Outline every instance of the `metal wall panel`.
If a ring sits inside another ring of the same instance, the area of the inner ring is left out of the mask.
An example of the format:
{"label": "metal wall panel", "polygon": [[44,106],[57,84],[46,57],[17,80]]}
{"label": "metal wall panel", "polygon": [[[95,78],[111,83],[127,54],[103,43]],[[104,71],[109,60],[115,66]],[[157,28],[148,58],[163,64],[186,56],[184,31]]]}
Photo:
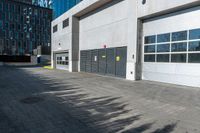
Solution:
{"label": "metal wall panel", "polygon": [[110,75],[115,76],[115,48],[110,48],[106,49],[107,62],[106,73],[106,74]]}
{"label": "metal wall panel", "polygon": [[87,52],[86,59],[86,72],[91,72],[91,51],[87,51],[86,54]]}
{"label": "metal wall panel", "polygon": [[86,70],[86,63],[87,55],[87,51],[81,51],[80,54],[80,71],[81,71],[85,72]]}
{"label": "metal wall panel", "polygon": [[126,75],[126,70],[127,56],[127,47],[122,47],[120,48],[116,48],[116,59],[115,57],[116,63],[116,76],[120,77],[124,77],[125,79]]}
{"label": "metal wall panel", "polygon": [[98,53],[99,57],[99,59],[98,72],[101,74],[105,74],[106,72],[106,49],[99,49]]}
{"label": "metal wall panel", "polygon": [[92,50],[91,53],[92,58],[91,56],[92,67],[92,71],[90,72],[97,73],[98,73],[98,61],[99,63],[98,59],[99,61],[98,56],[98,50]]}

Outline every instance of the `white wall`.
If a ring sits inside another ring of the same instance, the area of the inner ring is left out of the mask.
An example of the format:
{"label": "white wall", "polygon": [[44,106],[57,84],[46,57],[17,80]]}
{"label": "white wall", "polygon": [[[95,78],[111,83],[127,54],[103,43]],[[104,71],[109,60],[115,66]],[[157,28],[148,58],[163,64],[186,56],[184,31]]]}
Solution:
{"label": "white wall", "polygon": [[104,45],[107,45],[107,47],[116,47],[127,46],[127,34],[128,30],[127,23],[127,1],[123,1],[112,6],[95,13],[87,17],[80,20],[80,50],[95,49],[103,48]]}
{"label": "white wall", "polygon": [[[200,71],[197,70],[200,68],[200,64],[182,63],[143,63],[143,79],[150,80],[165,82],[177,84],[179,84],[191,86],[196,86],[200,87]],[[197,10],[188,10],[189,12],[182,14],[177,15],[170,17],[162,18],[157,20],[144,23],[143,28],[144,32],[144,36],[153,35],[163,33],[173,32],[192,29],[199,28],[200,28],[200,22],[199,24],[200,18],[200,9],[199,7],[193,9],[199,9]]]}

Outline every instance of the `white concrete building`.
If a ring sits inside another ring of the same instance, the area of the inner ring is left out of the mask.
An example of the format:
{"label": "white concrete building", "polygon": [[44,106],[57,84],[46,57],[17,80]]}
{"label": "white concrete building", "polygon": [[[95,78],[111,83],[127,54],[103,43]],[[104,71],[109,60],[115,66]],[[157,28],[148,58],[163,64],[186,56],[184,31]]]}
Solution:
{"label": "white concrete building", "polygon": [[82,71],[120,77],[123,77],[129,80],[149,80],[176,84],[200,87],[200,10],[200,0],[84,0],[67,12],[52,22],[52,67],[59,69],[64,69],[73,72]]}

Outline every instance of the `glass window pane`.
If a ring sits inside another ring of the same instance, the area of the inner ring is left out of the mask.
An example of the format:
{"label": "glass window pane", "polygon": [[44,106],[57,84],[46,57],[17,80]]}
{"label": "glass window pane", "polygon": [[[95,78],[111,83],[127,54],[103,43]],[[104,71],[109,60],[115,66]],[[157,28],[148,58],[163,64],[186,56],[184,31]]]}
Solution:
{"label": "glass window pane", "polygon": [[200,39],[200,29],[193,29],[195,30],[190,30],[189,33],[189,38],[190,40],[195,39]]}
{"label": "glass window pane", "polygon": [[157,36],[157,41],[158,43],[163,42],[169,42],[170,40],[170,33],[166,33],[168,34],[161,34]]}
{"label": "glass window pane", "polygon": [[56,24],[54,27],[53,25],[53,33],[57,32],[57,28],[58,28]]}
{"label": "glass window pane", "polygon": [[68,18],[64,20],[63,23],[63,28],[64,28],[68,26],[69,26],[69,19]]}
{"label": "glass window pane", "polygon": [[172,54],[171,57],[171,62],[175,62],[184,63],[186,62],[186,54]]}
{"label": "glass window pane", "polygon": [[170,44],[161,44],[157,45],[157,52],[169,52],[170,50]]}
{"label": "glass window pane", "polygon": [[192,54],[188,54],[188,62],[191,63],[200,63],[200,53],[190,53]]}
{"label": "glass window pane", "polygon": [[155,45],[148,45],[147,47],[146,45],[144,49],[145,53],[151,53],[155,52]]}
{"label": "glass window pane", "polygon": [[189,42],[189,51],[200,51],[200,41],[195,41],[193,42]]}
{"label": "glass window pane", "polygon": [[182,42],[184,43],[176,43],[172,44],[171,51],[174,52],[180,52],[188,50],[187,49],[187,42]]}
{"label": "glass window pane", "polygon": [[156,36],[154,35],[152,36],[146,36],[145,39],[145,44],[149,44],[157,42],[156,41]]}
{"label": "glass window pane", "polygon": [[158,54],[157,57],[157,62],[169,62],[169,54]]}
{"label": "glass window pane", "polygon": [[144,62],[155,62],[155,55],[144,55]]}
{"label": "glass window pane", "polygon": [[176,32],[172,33],[172,41],[178,41],[187,40],[187,31],[182,31],[180,32]]}

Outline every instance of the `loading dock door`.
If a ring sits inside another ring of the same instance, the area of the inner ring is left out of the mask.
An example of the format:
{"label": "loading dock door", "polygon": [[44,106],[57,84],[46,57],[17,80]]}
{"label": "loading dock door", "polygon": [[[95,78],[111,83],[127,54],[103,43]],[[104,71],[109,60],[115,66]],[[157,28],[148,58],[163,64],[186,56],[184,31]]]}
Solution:
{"label": "loading dock door", "polygon": [[87,51],[81,51],[80,56],[80,71],[81,71],[85,72],[86,70],[86,63],[87,55]]}
{"label": "loading dock door", "polygon": [[98,70],[99,68],[98,72],[101,74],[105,74],[106,72],[106,49],[100,49],[98,53],[99,55],[99,63]]}
{"label": "loading dock door", "polygon": [[106,74],[110,75],[115,76],[115,48],[108,48],[107,50],[106,48],[107,61]]}
{"label": "loading dock door", "polygon": [[98,73],[98,50],[92,50],[91,53],[92,58],[91,56],[92,67],[92,71],[90,72],[94,73]]}
{"label": "loading dock door", "polygon": [[122,47],[120,48],[116,48],[116,58],[115,56],[116,64],[116,76],[120,77],[124,77],[125,79],[126,75],[126,69],[127,55],[127,47]]}
{"label": "loading dock door", "polygon": [[56,69],[68,70],[69,68],[69,59],[68,55],[69,57],[68,52],[64,53],[58,53],[54,54],[56,55]]}
{"label": "loading dock door", "polygon": [[199,48],[200,40],[200,22],[199,24],[200,16],[200,6],[192,8],[157,17],[147,20],[143,21],[143,28],[142,33],[143,37],[142,46],[143,49],[142,54],[142,79],[147,80],[163,82],[175,84],[185,85],[192,86],[200,86],[199,82],[200,72],[199,70],[200,66],[200,52]]}

